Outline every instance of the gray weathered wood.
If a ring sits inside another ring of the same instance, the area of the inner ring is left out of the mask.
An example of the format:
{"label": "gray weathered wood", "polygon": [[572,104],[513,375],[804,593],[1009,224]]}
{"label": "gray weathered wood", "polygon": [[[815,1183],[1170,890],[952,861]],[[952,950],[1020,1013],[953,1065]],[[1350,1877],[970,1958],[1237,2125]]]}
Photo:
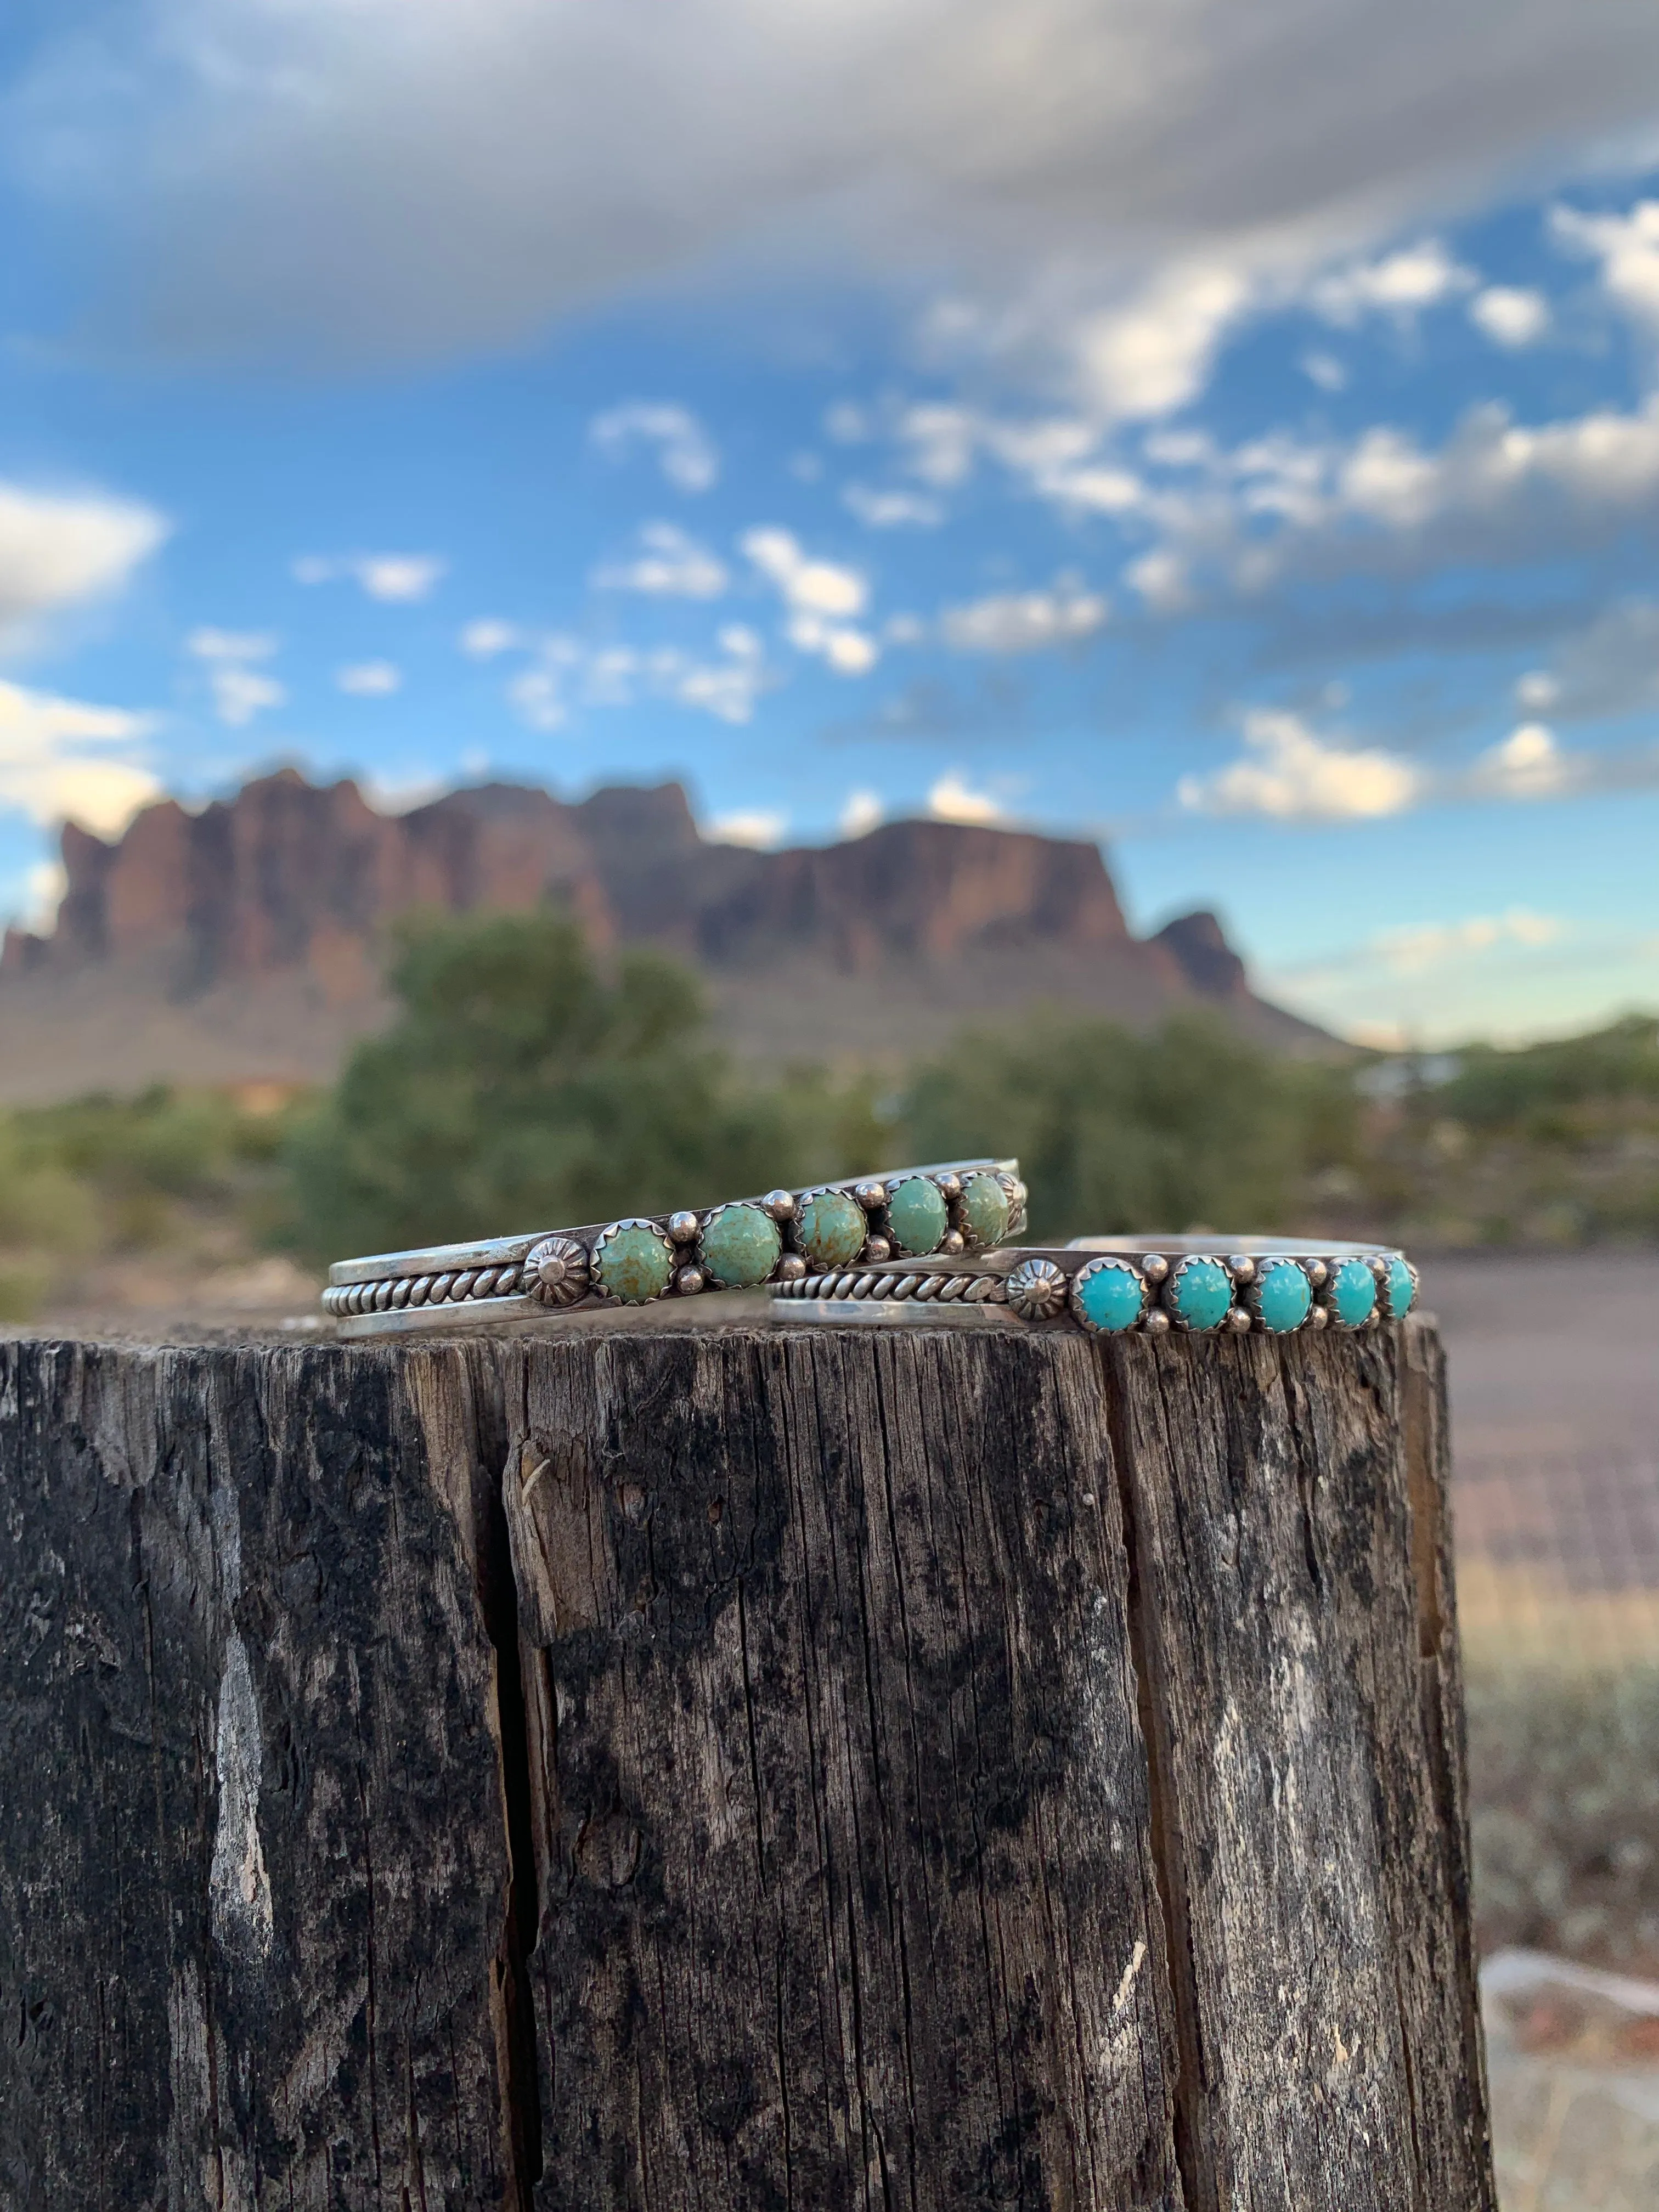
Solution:
{"label": "gray weathered wood", "polygon": [[1354,1340],[1093,1343],[1066,1333],[583,1331],[398,1346],[0,1348],[0,2207],[604,2208],[1488,2208],[1492,2202],[1471,1954],[1441,1370],[1432,1329],[1416,1322]]}

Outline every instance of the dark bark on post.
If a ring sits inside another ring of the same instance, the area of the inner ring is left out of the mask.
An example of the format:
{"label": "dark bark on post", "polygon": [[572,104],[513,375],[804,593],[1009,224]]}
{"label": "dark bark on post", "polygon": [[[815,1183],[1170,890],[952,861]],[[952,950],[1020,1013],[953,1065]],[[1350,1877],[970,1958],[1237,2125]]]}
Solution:
{"label": "dark bark on post", "polygon": [[1493,2203],[1472,1963],[1441,1370],[1433,1329],[1419,1322],[1355,1340],[1095,1343],[1062,1333],[585,1330],[424,1345],[0,1347],[0,2208],[877,2208],[1455,2212]]}

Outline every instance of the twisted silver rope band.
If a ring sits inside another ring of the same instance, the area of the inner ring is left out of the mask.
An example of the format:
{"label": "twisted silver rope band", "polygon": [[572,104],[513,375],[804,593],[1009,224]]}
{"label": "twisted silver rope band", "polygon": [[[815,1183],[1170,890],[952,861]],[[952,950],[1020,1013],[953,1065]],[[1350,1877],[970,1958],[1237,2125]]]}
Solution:
{"label": "twisted silver rope band", "polygon": [[811,1275],[777,1285],[771,1294],[777,1298],[824,1300],[913,1300],[917,1303],[1006,1303],[1006,1282],[1000,1277],[980,1274],[946,1274],[927,1272],[900,1273],[863,1272]]}

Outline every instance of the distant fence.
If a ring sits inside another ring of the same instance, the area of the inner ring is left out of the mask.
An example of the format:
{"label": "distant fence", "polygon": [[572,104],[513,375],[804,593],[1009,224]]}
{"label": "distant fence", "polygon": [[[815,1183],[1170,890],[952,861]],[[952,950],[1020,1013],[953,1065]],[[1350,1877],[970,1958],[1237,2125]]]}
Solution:
{"label": "distant fence", "polygon": [[1461,1454],[1456,1465],[1455,1498],[1459,1608],[1466,1651],[1472,1664],[1508,1660],[1603,1667],[1659,1659],[1659,1455],[1650,1443],[1625,1451],[1525,1459]]}

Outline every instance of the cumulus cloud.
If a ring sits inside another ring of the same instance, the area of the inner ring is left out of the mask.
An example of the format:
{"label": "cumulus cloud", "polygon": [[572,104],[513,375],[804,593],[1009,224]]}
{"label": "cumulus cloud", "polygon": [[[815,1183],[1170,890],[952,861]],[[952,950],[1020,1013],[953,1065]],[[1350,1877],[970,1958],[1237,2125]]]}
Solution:
{"label": "cumulus cloud", "polygon": [[708,836],[715,842],[760,850],[772,850],[781,844],[787,830],[790,818],[785,810],[757,809],[738,810],[714,817],[708,827]]}
{"label": "cumulus cloud", "polygon": [[732,726],[750,721],[757,699],[773,681],[760,638],[744,624],[732,623],[720,629],[714,653],[701,656],[668,647],[644,650],[624,645],[594,646],[562,632],[515,641],[532,656],[507,684],[507,699],[521,720],[532,728],[550,732],[564,728],[578,709],[628,707],[650,697],[706,713]]}
{"label": "cumulus cloud", "polygon": [[373,660],[346,665],[337,671],[335,680],[338,689],[346,695],[367,697],[384,697],[397,692],[403,686],[402,672],[395,665],[385,660]]}
{"label": "cumulus cloud", "polygon": [[145,505],[95,493],[54,495],[0,481],[0,646],[24,643],[42,620],[119,590],[167,535],[169,526],[161,514]]}
{"label": "cumulus cloud", "polygon": [[884,818],[885,808],[878,793],[868,788],[857,788],[849,793],[841,810],[838,818],[838,826],[843,836],[848,838],[862,837],[878,826]]}
{"label": "cumulus cloud", "polygon": [[927,793],[927,811],[936,819],[971,825],[988,826],[1000,823],[1007,818],[1006,808],[991,794],[970,786],[958,771],[951,770],[937,778]]}
{"label": "cumulus cloud", "polygon": [[763,577],[777,590],[786,606],[786,635],[799,651],[821,658],[835,673],[858,677],[869,672],[879,656],[875,637],[856,627],[853,618],[863,615],[869,599],[868,579],[852,567],[808,556],[791,532],[769,526],[748,531],[741,540],[742,550]]}
{"label": "cumulus cloud", "polygon": [[459,635],[460,648],[470,659],[491,659],[523,644],[523,635],[517,625],[499,617],[478,617],[465,625]]}
{"label": "cumulus cloud", "polygon": [[664,478],[680,490],[694,494],[707,491],[718,481],[720,459],[713,441],[691,410],[676,403],[629,402],[600,414],[589,424],[592,442],[613,460],[623,461],[641,446],[653,453]]}
{"label": "cumulus cloud", "polygon": [[1406,0],[1389,11],[1274,0],[1243,10],[1218,0],[1158,11],[1122,0],[1026,0],[1012,39],[1005,0],[923,0],[755,15],[744,0],[646,0],[626,10],[535,7],[527,0],[139,0],[120,10],[75,9],[41,41],[8,118],[10,156],[38,191],[72,202],[131,242],[149,333],[198,350],[319,349],[427,357],[532,335],[552,316],[694,269],[789,249],[894,270],[969,263],[988,293],[1018,290],[1036,261],[1060,271],[1091,268],[1127,302],[1147,267],[1178,267],[1188,302],[1155,339],[1096,331],[1102,391],[1142,408],[1188,383],[1232,307],[1191,272],[1236,272],[1292,246],[1312,262],[1484,189],[1522,165],[1649,121],[1659,55],[1659,21],[1620,0],[1516,0],[1495,40],[1489,0]]}
{"label": "cumulus cloud", "polygon": [[945,642],[961,651],[1011,653],[1039,650],[1076,642],[1094,634],[1108,620],[1109,606],[1105,598],[1077,586],[1060,586],[1052,590],[992,595],[943,611],[939,624]]}
{"label": "cumulus cloud", "polygon": [[1247,714],[1243,726],[1248,757],[1208,776],[1184,775],[1176,788],[1180,804],[1188,810],[1222,815],[1261,815],[1283,821],[1335,821],[1373,818],[1401,813],[1415,805],[1426,787],[1423,772],[1412,763],[1378,748],[1346,749],[1322,738],[1300,715],[1265,708]]}
{"label": "cumulus cloud", "polygon": [[102,837],[118,835],[137,809],[159,793],[159,782],[143,760],[143,741],[154,727],[153,717],[24,688],[0,679],[0,806],[21,812],[43,827],[70,817]]}
{"label": "cumulus cloud", "polygon": [[1472,271],[1455,262],[1438,240],[1429,239],[1370,260],[1354,261],[1317,281],[1311,292],[1311,305],[1323,319],[1339,326],[1353,327],[1369,314],[1382,313],[1404,321],[1474,288],[1478,280]]}
{"label": "cumulus cloud", "polygon": [[1469,303],[1469,318],[1486,337],[1502,347],[1517,350],[1536,343],[1550,328],[1552,319],[1550,305],[1542,293],[1534,289],[1494,286],[1480,290]]}
{"label": "cumulus cloud", "polygon": [[1564,206],[1553,210],[1550,227],[1558,243],[1597,261],[1603,287],[1613,303],[1650,335],[1659,334],[1659,200],[1637,202],[1625,215],[1587,213]]}
{"label": "cumulus cloud", "polygon": [[343,580],[355,580],[369,598],[383,603],[412,603],[426,599],[447,571],[447,562],[436,556],[383,553],[343,556],[301,555],[291,564],[291,573],[295,581],[308,586]]}
{"label": "cumulus cloud", "polygon": [[601,587],[635,592],[649,595],[705,599],[720,597],[728,586],[728,571],[717,556],[676,525],[664,520],[644,524],[639,532],[640,550],[628,560],[600,566],[593,579]]}
{"label": "cumulus cloud", "polygon": [[209,626],[195,629],[185,640],[186,652],[206,665],[208,684],[217,719],[228,727],[246,727],[259,713],[283,704],[287,696],[284,686],[257,665],[273,657],[279,641],[272,633],[234,632]]}
{"label": "cumulus cloud", "polygon": [[1566,787],[1572,772],[1549,727],[1534,721],[1521,726],[1480,757],[1470,781],[1474,789],[1511,799],[1535,799],[1556,795]]}
{"label": "cumulus cloud", "polygon": [[945,520],[945,507],[937,498],[904,489],[869,487],[856,482],[846,485],[842,501],[858,519],[870,527],[882,529],[906,526],[934,527]]}

